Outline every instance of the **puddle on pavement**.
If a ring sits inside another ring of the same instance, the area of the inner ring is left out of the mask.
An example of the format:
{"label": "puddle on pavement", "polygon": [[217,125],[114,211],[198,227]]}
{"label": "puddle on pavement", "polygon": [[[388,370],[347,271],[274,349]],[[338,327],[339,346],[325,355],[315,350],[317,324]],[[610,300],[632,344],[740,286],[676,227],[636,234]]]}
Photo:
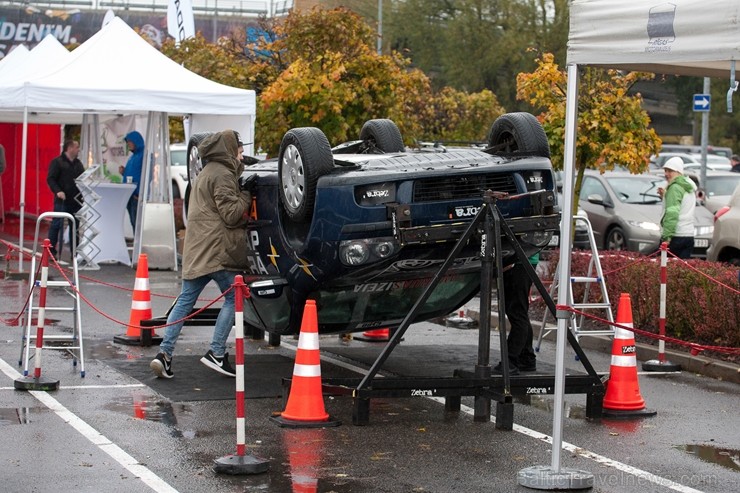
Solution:
{"label": "puddle on pavement", "polygon": [[25,407],[23,408],[0,408],[0,426],[22,424],[28,424],[33,422],[33,416],[49,410],[45,408],[33,408]]}
{"label": "puddle on pavement", "polygon": [[740,450],[724,448],[708,445],[682,445],[673,447],[694,455],[702,461],[716,464],[735,471],[740,471]]}
{"label": "puddle on pavement", "polygon": [[207,430],[185,430],[177,428],[178,423],[177,416],[191,413],[190,407],[184,404],[174,404],[156,399],[149,399],[134,395],[131,399],[121,400],[107,404],[104,408],[108,410],[121,413],[132,416],[135,418],[155,422],[160,422],[172,428],[172,436],[190,439],[206,437],[213,433]]}
{"label": "puddle on pavement", "polygon": [[[552,412],[554,405],[554,398],[536,395],[532,395],[521,398],[517,398],[516,401],[545,411]],[[586,408],[585,406],[564,402],[564,416],[573,419],[586,419]]]}
{"label": "puddle on pavement", "polygon": [[86,345],[86,351],[90,352],[89,358],[101,360],[122,360],[120,359],[135,360],[145,357],[143,351],[140,346],[118,346],[114,345],[109,342],[99,342]]}

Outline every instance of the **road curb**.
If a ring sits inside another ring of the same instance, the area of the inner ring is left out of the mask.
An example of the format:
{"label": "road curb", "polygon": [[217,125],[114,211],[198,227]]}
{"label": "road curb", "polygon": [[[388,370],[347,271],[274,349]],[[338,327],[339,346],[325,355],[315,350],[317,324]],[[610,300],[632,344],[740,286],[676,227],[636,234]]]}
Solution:
{"label": "road curb", "polygon": [[[720,380],[736,383],[740,383],[740,365],[735,364],[699,355],[695,356],[686,353],[670,350],[665,350],[665,358],[672,363],[679,364],[684,372],[689,372]],[[582,348],[596,350],[606,354],[611,354],[612,342],[608,336],[586,336],[579,339]],[[640,362],[657,359],[658,355],[658,348],[644,343],[637,343],[637,358]],[[480,321],[479,303],[470,302],[464,307],[467,315],[477,322]],[[491,311],[491,326],[498,326],[498,311]],[[541,325],[541,320],[531,321],[536,337]]]}

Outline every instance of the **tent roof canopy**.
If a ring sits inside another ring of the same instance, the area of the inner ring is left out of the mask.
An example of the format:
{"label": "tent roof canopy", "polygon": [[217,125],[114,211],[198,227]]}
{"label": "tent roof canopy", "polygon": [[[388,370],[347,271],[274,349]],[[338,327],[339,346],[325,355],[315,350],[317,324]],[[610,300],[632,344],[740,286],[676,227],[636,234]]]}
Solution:
{"label": "tent roof canopy", "polygon": [[[70,54],[69,62],[11,88],[4,88],[0,97],[0,111],[22,111],[26,109],[31,113],[76,114],[79,119],[81,114],[141,114],[153,111],[175,114],[252,115],[256,112],[255,92],[228,86],[211,81],[192,72],[174,62],[149,44],[122,20],[116,17]],[[66,120],[64,116],[57,116],[56,121]]]}
{"label": "tent roof canopy", "polygon": [[591,65],[628,70],[668,74],[730,78],[734,60],[740,59],[740,3],[736,0],[673,0],[669,2],[646,2],[642,0],[572,0],[570,11],[570,29],[567,60],[567,64]]}

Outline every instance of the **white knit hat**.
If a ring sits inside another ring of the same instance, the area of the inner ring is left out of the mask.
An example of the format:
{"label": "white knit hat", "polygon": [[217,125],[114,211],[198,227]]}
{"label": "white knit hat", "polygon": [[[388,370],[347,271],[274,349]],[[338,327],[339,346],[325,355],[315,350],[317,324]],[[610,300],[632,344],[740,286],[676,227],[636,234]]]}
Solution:
{"label": "white knit hat", "polygon": [[667,160],[663,165],[663,169],[667,169],[672,170],[681,174],[683,174],[684,169],[683,166],[683,161],[679,156],[674,156]]}

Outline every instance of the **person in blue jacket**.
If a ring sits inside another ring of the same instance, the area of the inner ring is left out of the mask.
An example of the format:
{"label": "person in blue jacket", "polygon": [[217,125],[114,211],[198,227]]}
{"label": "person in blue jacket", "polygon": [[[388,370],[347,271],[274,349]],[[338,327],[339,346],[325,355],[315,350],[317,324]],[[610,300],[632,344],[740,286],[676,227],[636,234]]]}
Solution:
{"label": "person in blue jacket", "polygon": [[128,159],[126,165],[119,167],[119,172],[122,176],[123,183],[129,183],[128,177],[132,179],[129,181],[137,186],[128,201],[127,205],[127,209],[134,232],[136,225],[136,219],[140,189],[140,183],[144,157],[145,145],[143,136],[137,131],[132,131],[127,134],[124,139],[131,154]]}

